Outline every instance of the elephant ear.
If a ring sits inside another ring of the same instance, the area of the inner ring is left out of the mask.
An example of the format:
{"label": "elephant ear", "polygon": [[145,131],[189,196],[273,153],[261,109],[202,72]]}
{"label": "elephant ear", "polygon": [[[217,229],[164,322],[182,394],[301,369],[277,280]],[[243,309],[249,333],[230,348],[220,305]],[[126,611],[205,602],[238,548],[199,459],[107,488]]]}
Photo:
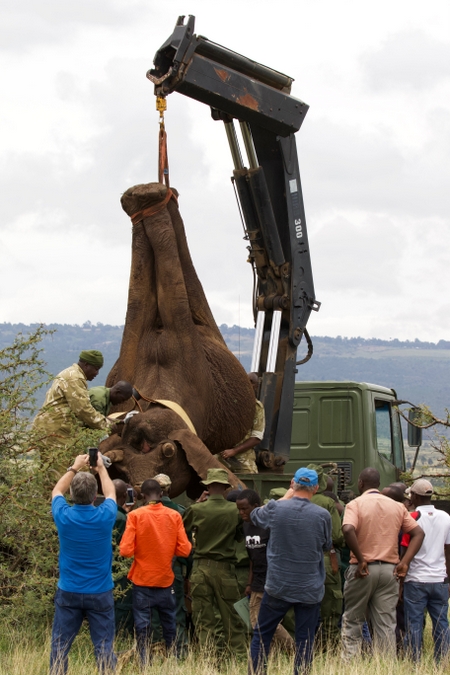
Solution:
{"label": "elephant ear", "polygon": [[168,438],[179,443],[184,451],[188,463],[201,479],[206,479],[208,469],[215,468],[226,469],[230,483],[233,488],[245,488],[245,484],[240,481],[235,474],[230,471],[216,458],[198,437],[188,429],[180,429],[171,431],[168,435]]}

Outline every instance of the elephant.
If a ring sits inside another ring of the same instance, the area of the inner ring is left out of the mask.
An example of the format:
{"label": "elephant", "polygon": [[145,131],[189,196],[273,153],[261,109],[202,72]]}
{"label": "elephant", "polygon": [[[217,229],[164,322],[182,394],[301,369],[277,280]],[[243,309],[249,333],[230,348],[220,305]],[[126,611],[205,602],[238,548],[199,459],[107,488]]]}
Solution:
{"label": "elephant", "polygon": [[[110,473],[124,478],[135,485],[159,473],[167,473],[172,479],[171,496],[177,496],[187,489],[188,495],[198,494],[200,478],[205,478],[208,468],[224,467],[215,456],[221,450],[235,446],[252,427],[255,410],[255,397],[246,372],[237,359],[227,347],[214,319],[191,259],[182,219],[179,213],[177,191],[160,183],[139,184],[127,190],[121,198],[122,207],[132,220],[132,255],[127,312],[119,357],[107,378],[106,386],[110,387],[120,380],[131,382],[139,394],[134,399],[115,407],[114,411],[129,411],[134,407],[137,412],[122,427],[122,431],[112,435],[101,444],[100,449],[114,462]],[[230,483],[235,486],[238,479],[229,471]]]}

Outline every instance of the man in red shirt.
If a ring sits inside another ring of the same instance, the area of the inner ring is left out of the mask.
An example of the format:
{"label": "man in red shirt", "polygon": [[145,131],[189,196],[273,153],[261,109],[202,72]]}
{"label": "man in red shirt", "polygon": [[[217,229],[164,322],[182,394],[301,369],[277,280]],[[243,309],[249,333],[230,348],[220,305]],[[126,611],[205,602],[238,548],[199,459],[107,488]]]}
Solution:
{"label": "man in red shirt", "polygon": [[176,645],[176,604],[173,586],[174,576],[172,568],[172,560],[174,556],[188,557],[192,547],[187,537],[180,514],[176,511],[164,507],[161,501],[162,489],[157,481],[150,479],[141,484],[141,492],[144,498],[144,506],[129,513],[125,530],[120,545],[120,554],[125,557],[135,557],[128,576],[132,583],[133,611],[138,649],[143,665],[149,660],[147,647],[151,632],[151,612],[153,607],[158,610],[164,639],[168,650]]}

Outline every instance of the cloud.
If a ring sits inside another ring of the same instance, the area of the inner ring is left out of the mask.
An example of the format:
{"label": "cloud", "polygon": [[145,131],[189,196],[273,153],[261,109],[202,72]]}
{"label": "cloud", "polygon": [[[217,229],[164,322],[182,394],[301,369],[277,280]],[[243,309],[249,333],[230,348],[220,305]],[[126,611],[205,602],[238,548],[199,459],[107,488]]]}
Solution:
{"label": "cloud", "polygon": [[433,38],[420,29],[414,29],[389,35],[383,42],[379,48],[369,50],[360,58],[368,84],[372,88],[376,91],[401,88],[410,88],[418,91],[431,88],[445,79],[450,77],[450,44]]}
{"label": "cloud", "polygon": [[148,17],[149,10],[147,4],[140,0],[76,0],[76,2],[63,2],[56,0],[16,0],[5,4],[2,8],[2,20],[0,26],[0,50],[17,52],[21,55],[39,45],[47,45],[65,41],[81,28],[85,30],[91,27],[106,27],[132,24],[145,9]]}

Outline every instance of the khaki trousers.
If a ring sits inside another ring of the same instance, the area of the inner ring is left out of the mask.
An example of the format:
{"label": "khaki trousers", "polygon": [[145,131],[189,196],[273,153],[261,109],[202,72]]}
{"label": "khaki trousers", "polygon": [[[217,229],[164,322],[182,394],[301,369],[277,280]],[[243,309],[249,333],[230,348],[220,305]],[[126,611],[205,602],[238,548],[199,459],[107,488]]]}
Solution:
{"label": "khaki trousers", "polygon": [[[294,641],[286,629],[280,623],[277,627],[273,638],[274,644],[280,648],[289,650],[290,649],[294,650]],[[252,627],[254,628],[257,622],[260,606],[264,592],[254,592],[252,591],[249,604],[250,620]]]}
{"label": "khaki trousers", "polygon": [[374,649],[388,656],[396,657],[396,640],[395,636],[396,620],[396,608],[399,592],[399,585],[394,573],[395,564],[377,562],[368,565],[369,575],[361,578],[355,576],[358,565],[350,565],[345,573],[344,596],[345,609],[342,622],[342,659],[348,660],[360,654],[362,643],[362,627],[365,620],[370,621],[373,633]]}

